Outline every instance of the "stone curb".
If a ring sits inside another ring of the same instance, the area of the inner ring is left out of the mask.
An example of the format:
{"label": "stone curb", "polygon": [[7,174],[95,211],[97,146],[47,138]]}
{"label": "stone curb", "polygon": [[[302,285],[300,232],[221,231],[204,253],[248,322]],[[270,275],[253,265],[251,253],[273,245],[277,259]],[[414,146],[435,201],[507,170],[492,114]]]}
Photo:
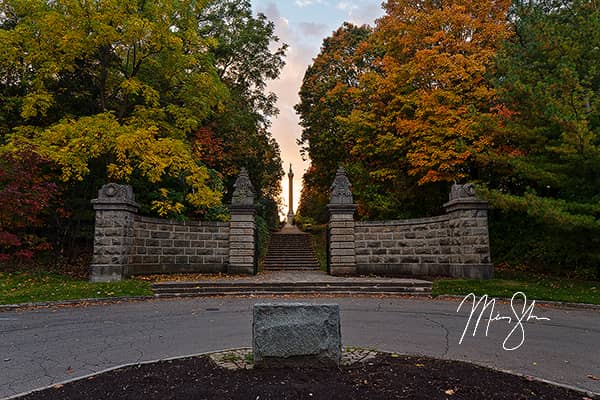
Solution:
{"label": "stone curb", "polygon": [[[204,356],[231,351],[245,350],[249,347],[239,347],[222,350],[205,352],[188,355],[178,356],[139,362],[123,364],[85,375],[49,385],[41,388],[35,389],[4,398],[0,400],[13,400],[37,392],[53,388],[57,385],[63,385],[92,377],[119,369],[130,367],[180,359]],[[376,350],[377,353],[384,354],[397,354],[402,356],[425,357],[440,360],[464,362],[490,369],[496,371],[510,374],[530,380],[549,384],[578,392],[593,399],[599,399],[600,393],[597,393],[573,386],[529,375],[522,374],[511,370],[502,369],[490,366],[483,363],[462,360],[444,359],[412,353],[402,353]]]}
{"label": "stone curb", "polygon": [[[536,301],[536,305],[553,307],[558,308],[567,308],[582,309],[589,310],[600,311],[600,305],[584,303],[576,303],[555,301],[539,300],[532,299]],[[439,295],[435,296],[431,296],[432,299],[437,300],[458,300],[462,301],[465,296],[455,295]],[[509,303],[511,302],[511,298],[495,298],[500,301]]]}
{"label": "stone curb", "polygon": [[0,305],[0,312],[11,311],[32,308],[40,308],[69,305],[80,306],[88,304],[111,303],[117,303],[125,301],[141,301],[154,299],[157,297],[151,296],[127,296],[123,297],[93,298],[78,299],[64,300],[41,302],[20,303],[16,304]]}

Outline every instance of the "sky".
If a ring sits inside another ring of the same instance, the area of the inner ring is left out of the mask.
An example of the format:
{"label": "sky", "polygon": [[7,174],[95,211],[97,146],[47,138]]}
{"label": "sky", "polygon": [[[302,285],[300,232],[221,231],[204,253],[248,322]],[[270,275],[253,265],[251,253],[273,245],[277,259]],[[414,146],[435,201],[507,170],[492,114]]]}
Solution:
{"label": "sky", "polygon": [[272,120],[271,130],[281,149],[281,156],[286,174],[282,183],[282,195],[284,202],[283,215],[288,213],[288,181],[287,174],[291,162],[294,174],[294,213],[297,209],[301,188],[301,179],[310,162],[303,161],[296,140],[302,135],[298,117],[292,107],[299,102],[298,94],[306,68],[312,63],[312,59],[318,55],[323,39],[329,36],[346,21],[359,25],[365,24],[374,25],[375,20],[384,14],[379,0],[252,0],[254,13],[264,13],[269,20],[275,23],[276,33],[280,41],[289,45],[286,60],[286,64],[281,73],[280,78],[269,83],[268,89],[278,95],[279,115]]}

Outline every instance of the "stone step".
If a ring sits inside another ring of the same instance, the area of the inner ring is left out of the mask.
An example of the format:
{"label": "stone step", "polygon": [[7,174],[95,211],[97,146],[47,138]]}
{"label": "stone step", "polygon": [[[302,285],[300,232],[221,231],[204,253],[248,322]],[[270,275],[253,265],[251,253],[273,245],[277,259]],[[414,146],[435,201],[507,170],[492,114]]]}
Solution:
{"label": "stone step", "polygon": [[380,282],[358,281],[345,281],[317,281],[311,282],[307,281],[291,282],[280,282],[276,281],[270,282],[238,282],[234,281],[226,282],[161,282],[152,284],[152,289],[165,288],[187,288],[210,287],[218,288],[225,287],[238,287],[242,288],[265,287],[272,287],[272,288],[293,286],[294,288],[303,287],[385,287],[396,287],[425,288],[431,289],[433,283],[426,281],[413,281],[409,280],[397,282],[393,282],[386,281]]}
{"label": "stone step", "polygon": [[296,256],[307,255],[312,255],[315,254],[311,251],[306,249],[298,250],[289,250],[281,251],[277,252],[271,249],[270,249],[266,256],[279,256],[292,255]]}
{"label": "stone step", "polygon": [[209,287],[161,288],[153,288],[155,296],[162,297],[197,296],[224,295],[278,294],[385,294],[408,295],[429,295],[432,288],[424,287],[398,286],[371,286],[367,285],[359,286],[352,285],[346,286],[321,286],[317,285],[307,286],[297,286],[293,284],[285,286],[281,286],[273,287],[260,285],[250,286]]}
{"label": "stone step", "polygon": [[271,260],[263,262],[263,265],[268,265],[283,264],[290,265],[295,264],[310,265],[319,264],[317,260],[315,259],[280,259],[276,260]]}
{"label": "stone step", "polygon": [[291,261],[282,261],[264,262],[263,265],[266,266],[275,266],[279,265],[290,266],[296,265],[301,266],[313,266],[320,265],[319,262],[313,260],[305,261],[289,260]]}
{"label": "stone step", "polygon": [[309,295],[313,294],[324,295],[336,295],[341,296],[362,295],[369,296],[367,295],[388,296],[414,296],[416,297],[421,296],[425,297],[430,296],[430,293],[412,292],[398,293],[400,292],[377,292],[363,291],[359,292],[353,291],[318,292],[272,292],[268,291],[262,292],[252,292],[243,291],[239,292],[228,292],[226,293],[218,292],[175,294],[154,294],[154,297],[159,298],[171,298],[194,297],[232,296],[266,296],[289,295],[299,294],[300,295]]}
{"label": "stone step", "polygon": [[309,243],[299,243],[301,244],[293,245],[271,245],[267,248],[272,249],[286,249],[295,250],[293,249],[299,250],[312,249]]}
{"label": "stone step", "polygon": [[269,271],[316,271],[320,269],[320,265],[314,254],[309,234],[303,233],[286,234],[280,233],[273,233],[271,237],[266,256],[263,260],[263,269]]}
{"label": "stone step", "polygon": [[385,294],[430,294],[430,292],[422,290],[413,290],[409,288],[402,290],[395,288],[388,289],[384,288],[379,289],[367,288],[308,288],[298,289],[291,287],[287,288],[274,289],[270,288],[261,288],[243,289],[239,288],[221,289],[193,289],[179,291],[171,290],[154,290],[155,295],[172,295],[176,296],[187,295],[196,295],[200,296],[210,294],[220,294],[227,295],[233,293],[258,294],[266,293],[275,294],[305,294],[309,293],[322,294],[336,294],[340,293],[349,294],[358,294],[362,293],[375,294],[387,293]]}
{"label": "stone step", "polygon": [[283,249],[312,249],[311,245],[308,241],[307,243],[286,244],[272,244],[274,243],[269,244],[268,248]]}
{"label": "stone step", "polygon": [[321,266],[317,265],[313,266],[304,266],[292,265],[289,265],[285,266],[278,266],[280,267],[274,266],[272,267],[268,266],[264,266],[263,269],[265,271],[319,271],[321,270]]}
{"label": "stone step", "polygon": [[312,252],[278,252],[271,251],[267,252],[266,257],[272,257],[270,258],[277,257],[290,257],[288,256],[297,257],[305,257],[309,256],[310,257],[314,257],[314,253]]}
{"label": "stone step", "polygon": [[315,262],[309,263],[291,263],[293,262],[287,263],[283,263],[279,262],[281,263],[267,263],[262,265],[267,268],[270,267],[279,267],[277,266],[286,267],[295,267],[293,266],[300,267],[319,267],[320,265],[321,264]]}
{"label": "stone step", "polygon": [[305,238],[309,237],[309,234],[304,232],[290,233],[273,232],[271,236],[272,237],[280,238],[284,237],[291,238]]}

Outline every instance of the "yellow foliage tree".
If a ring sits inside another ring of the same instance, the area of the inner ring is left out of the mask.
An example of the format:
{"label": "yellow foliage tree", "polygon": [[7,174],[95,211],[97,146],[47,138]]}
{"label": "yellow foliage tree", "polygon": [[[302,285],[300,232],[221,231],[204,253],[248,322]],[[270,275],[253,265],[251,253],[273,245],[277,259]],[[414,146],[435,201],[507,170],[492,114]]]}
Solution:
{"label": "yellow foliage tree", "polygon": [[371,175],[378,180],[393,180],[399,168],[418,178],[420,184],[431,182],[459,180],[469,175],[468,169],[476,154],[483,152],[493,143],[496,93],[488,79],[488,74],[498,47],[510,34],[506,18],[510,0],[472,0],[426,1],[390,0],[385,5],[386,15],[380,19],[370,41],[371,53],[382,55],[374,61],[373,69],[362,76],[360,98],[357,108],[345,121],[353,133],[355,145],[352,152],[355,157],[369,159]]}

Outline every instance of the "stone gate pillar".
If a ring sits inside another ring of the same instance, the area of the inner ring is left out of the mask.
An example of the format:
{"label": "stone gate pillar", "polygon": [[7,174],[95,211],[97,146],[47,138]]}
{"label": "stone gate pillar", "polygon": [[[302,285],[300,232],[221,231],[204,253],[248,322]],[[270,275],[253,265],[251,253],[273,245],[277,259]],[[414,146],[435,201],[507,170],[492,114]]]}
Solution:
{"label": "stone gate pillar", "polygon": [[256,232],[256,223],[255,221],[256,209],[254,202],[255,198],[255,192],[246,169],[242,168],[238,177],[234,185],[234,191],[231,204],[229,208],[231,215],[229,238],[229,259],[228,272],[239,274],[256,274],[257,264],[256,244],[258,240]]}
{"label": "stone gate pillar", "polygon": [[113,183],[105,184],[99,191],[97,199],[91,201],[96,212],[95,221],[94,249],[90,273],[90,282],[108,282],[121,280],[125,274],[131,248],[134,243],[134,218],[139,206],[135,201],[132,187],[128,185],[121,185]]}
{"label": "stone gate pillar", "polygon": [[487,279],[493,277],[493,266],[491,262],[488,223],[488,203],[477,198],[473,184],[460,185],[454,184],[451,190],[449,202],[444,204],[445,211],[449,215],[450,263],[450,276],[457,277]]}
{"label": "stone gate pillar", "polygon": [[327,206],[330,215],[328,224],[329,238],[328,242],[329,266],[329,273],[332,275],[353,275],[357,273],[355,250],[354,214],[357,206],[353,201],[353,196],[351,190],[351,185],[346,174],[345,169],[341,167],[337,170],[335,179],[331,187],[330,203]]}

